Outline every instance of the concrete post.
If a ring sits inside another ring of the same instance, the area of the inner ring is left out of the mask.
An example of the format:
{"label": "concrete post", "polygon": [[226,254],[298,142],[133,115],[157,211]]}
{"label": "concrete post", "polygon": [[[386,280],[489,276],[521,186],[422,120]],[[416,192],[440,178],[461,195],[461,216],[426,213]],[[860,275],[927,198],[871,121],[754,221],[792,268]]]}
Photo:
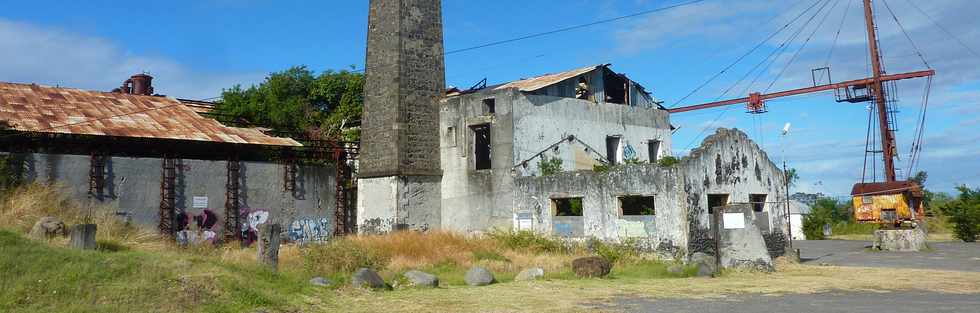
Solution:
{"label": "concrete post", "polygon": [[268,266],[274,270],[277,270],[278,260],[278,256],[280,241],[281,226],[276,223],[266,223],[259,226],[258,243],[257,249],[258,251],[258,258],[259,262]]}
{"label": "concrete post", "polygon": [[81,250],[95,250],[97,246],[96,242],[97,224],[80,224],[72,226],[70,237],[70,244],[71,248]]}

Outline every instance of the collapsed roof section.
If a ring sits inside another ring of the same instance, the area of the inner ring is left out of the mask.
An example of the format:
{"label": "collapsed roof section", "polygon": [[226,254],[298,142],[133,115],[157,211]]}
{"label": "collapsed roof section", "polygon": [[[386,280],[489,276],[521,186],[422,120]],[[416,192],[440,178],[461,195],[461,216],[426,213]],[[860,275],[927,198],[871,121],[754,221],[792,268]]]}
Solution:
{"label": "collapsed roof section", "polygon": [[270,136],[257,129],[229,127],[197,113],[201,109],[189,106],[175,99],[164,97],[102,92],[24,84],[0,82],[0,121],[10,130],[24,132],[171,140],[286,147],[302,147],[300,143],[292,139]]}
{"label": "collapsed roof section", "polygon": [[465,90],[454,88],[447,89],[447,97],[451,97],[488,90],[496,91],[508,89],[515,89],[523,93],[590,100],[595,103],[606,103],[636,106],[656,107],[662,109],[662,101],[657,100],[641,85],[631,80],[625,75],[614,72],[609,68],[610,64],[599,64],[557,73],[553,73],[519,80],[492,86],[480,86]]}

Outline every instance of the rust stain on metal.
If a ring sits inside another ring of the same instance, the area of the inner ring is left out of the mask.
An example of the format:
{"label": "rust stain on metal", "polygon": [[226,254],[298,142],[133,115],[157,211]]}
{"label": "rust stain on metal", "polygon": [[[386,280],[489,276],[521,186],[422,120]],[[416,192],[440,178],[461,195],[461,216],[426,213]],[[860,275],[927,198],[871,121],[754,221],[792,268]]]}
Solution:
{"label": "rust stain on metal", "polygon": [[516,88],[521,91],[528,92],[538,90],[560,82],[595,70],[608,65],[604,64],[601,65],[596,65],[553,74],[548,74],[532,78],[524,79],[501,85],[494,89],[499,90],[509,88]]}
{"label": "rust stain on metal", "polygon": [[303,145],[293,139],[270,136],[257,129],[230,127],[221,124],[215,120],[201,116],[196,112],[204,108],[192,108],[175,99],[164,97],[135,95],[43,86],[0,82],[0,121],[8,124],[9,128],[19,131],[126,137],[205,141],[227,143],[299,147]]}

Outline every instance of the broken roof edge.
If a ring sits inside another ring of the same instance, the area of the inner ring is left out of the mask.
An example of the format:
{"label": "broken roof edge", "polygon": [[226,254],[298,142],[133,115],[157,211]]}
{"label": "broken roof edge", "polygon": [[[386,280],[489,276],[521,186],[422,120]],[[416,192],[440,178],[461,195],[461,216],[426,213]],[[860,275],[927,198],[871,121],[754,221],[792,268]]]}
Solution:
{"label": "broken roof edge", "polygon": [[726,136],[737,136],[737,140],[743,140],[751,144],[753,149],[758,151],[761,155],[760,156],[766,159],[771,167],[773,167],[777,172],[782,173],[782,170],[769,158],[768,153],[764,150],[755,142],[750,139],[747,134],[736,128],[717,128],[715,133],[705,138],[699,146],[693,149],[685,156],[680,159],[681,163],[693,162],[693,160],[702,157],[702,155]]}

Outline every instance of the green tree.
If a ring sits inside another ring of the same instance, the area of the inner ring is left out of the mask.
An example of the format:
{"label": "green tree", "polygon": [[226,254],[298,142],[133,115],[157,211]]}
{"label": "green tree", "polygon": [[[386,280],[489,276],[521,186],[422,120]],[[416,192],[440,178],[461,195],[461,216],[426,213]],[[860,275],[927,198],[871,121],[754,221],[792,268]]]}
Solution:
{"label": "green tree", "polygon": [[559,173],[563,171],[563,160],[558,157],[549,157],[542,155],[538,165],[542,176],[548,176],[553,175]]}
{"label": "green tree", "polygon": [[299,133],[317,133],[326,137],[356,140],[358,138],[345,138],[352,133],[343,133],[342,126],[347,126],[359,121],[361,116],[363,99],[363,74],[346,71],[326,71],[317,75],[304,66],[296,66],[283,71],[272,73],[261,83],[245,89],[240,85],[224,90],[215,110],[223,122],[245,121],[253,125],[271,128],[275,130]]}
{"label": "green tree", "polygon": [[958,238],[966,242],[975,242],[980,234],[980,188],[976,189],[971,189],[965,186],[961,186],[956,189],[960,192],[959,197],[945,205],[943,211],[949,215],[949,219],[954,225],[954,235]]}
{"label": "green tree", "polygon": [[799,176],[796,169],[794,168],[790,168],[785,171],[785,176],[787,180],[787,184],[792,187],[793,185],[794,187],[796,182],[799,178]]}

